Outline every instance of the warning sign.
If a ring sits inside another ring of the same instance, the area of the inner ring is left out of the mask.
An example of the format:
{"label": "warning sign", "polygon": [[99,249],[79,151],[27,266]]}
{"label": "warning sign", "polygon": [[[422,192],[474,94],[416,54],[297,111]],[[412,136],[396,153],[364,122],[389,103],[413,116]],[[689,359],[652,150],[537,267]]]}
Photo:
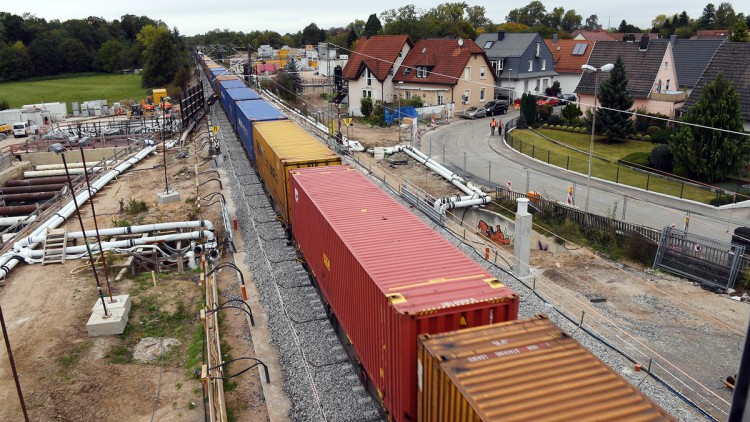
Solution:
{"label": "warning sign", "polygon": [[350,126],[351,124],[352,118],[345,118],[343,119],[346,126]]}
{"label": "warning sign", "polygon": [[212,126],[211,129],[214,134],[214,135],[218,134],[219,128],[219,126]]}

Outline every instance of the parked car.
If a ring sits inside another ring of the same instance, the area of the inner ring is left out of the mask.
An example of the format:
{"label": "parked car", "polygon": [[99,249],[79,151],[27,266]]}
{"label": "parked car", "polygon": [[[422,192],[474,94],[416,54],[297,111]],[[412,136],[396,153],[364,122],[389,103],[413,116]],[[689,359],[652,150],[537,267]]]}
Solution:
{"label": "parked car", "polygon": [[559,99],[554,97],[545,97],[543,98],[542,98],[537,101],[537,105],[544,105],[557,106],[559,102]]}
{"label": "parked car", "polygon": [[472,119],[481,118],[486,116],[486,111],[484,107],[471,107],[466,110],[465,110],[461,116],[463,118]]}
{"label": "parked car", "polygon": [[508,110],[508,100],[503,100],[497,99],[499,100],[494,100],[486,103],[485,107],[487,116],[492,116],[500,114],[505,114]]}
{"label": "parked car", "polygon": [[569,103],[576,103],[577,99],[576,95],[572,94],[562,94],[558,96],[560,105],[565,105]]}

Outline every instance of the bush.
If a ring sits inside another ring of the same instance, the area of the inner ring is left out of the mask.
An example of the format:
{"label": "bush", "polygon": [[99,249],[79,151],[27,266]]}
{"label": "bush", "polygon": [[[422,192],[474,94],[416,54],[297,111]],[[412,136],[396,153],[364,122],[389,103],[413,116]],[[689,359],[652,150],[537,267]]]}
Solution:
{"label": "bush", "polygon": [[643,135],[639,133],[636,136],[635,134],[635,139],[638,140],[643,140]]}
{"label": "bush", "polygon": [[733,203],[735,199],[735,195],[730,195],[722,194],[715,198],[710,201],[710,205],[716,206],[720,206],[728,204]]}
{"label": "bush", "polygon": [[662,129],[657,126],[649,126],[646,131],[646,134],[651,136],[652,137],[660,132],[661,130]]}
{"label": "bush", "polygon": [[630,259],[643,265],[653,265],[657,250],[657,245],[644,237],[634,234],[623,237],[623,249],[624,255]]}
{"label": "bush", "polygon": [[10,108],[9,102],[7,100],[3,99],[1,100],[0,101],[0,111],[2,110],[6,110]]}
{"label": "bush", "polygon": [[528,123],[524,115],[522,114],[521,114],[518,119],[517,122],[517,128],[521,129],[525,129],[528,127]]}
{"label": "bush", "polygon": [[549,105],[544,104],[542,105],[537,105],[537,118],[539,122],[546,122],[552,114],[552,111],[553,107]]}
{"label": "bush", "polygon": [[572,125],[578,127],[583,127],[584,125],[582,120],[578,117],[574,118],[569,120]]}
{"label": "bush", "polygon": [[661,171],[668,172],[673,172],[673,157],[668,145],[666,144],[659,144],[653,148],[650,154],[649,159],[649,164],[651,167]]}
{"label": "bush", "polygon": [[364,117],[368,118],[372,113],[373,111],[373,103],[371,98],[369,97],[363,97],[360,101],[360,111]]}
{"label": "bush", "polygon": [[573,130],[575,128],[571,126],[565,126],[565,130],[569,132]]}
{"label": "bush", "polygon": [[549,128],[549,124],[547,123],[545,123],[541,126],[544,128]]}
{"label": "bush", "polygon": [[560,115],[554,114],[552,114],[548,117],[547,122],[551,125],[559,125],[567,123]]}
{"label": "bush", "polygon": [[577,105],[572,103],[568,103],[565,107],[563,107],[561,111],[561,115],[566,119],[570,121],[574,119],[578,118],[583,114],[580,109]]}
{"label": "bush", "polygon": [[403,106],[412,106],[416,108],[418,108],[423,107],[424,103],[422,97],[418,95],[415,95],[408,99],[407,99],[403,102]]}
{"label": "bush", "polygon": [[132,215],[148,211],[148,206],[145,201],[140,200],[130,199],[125,209],[126,213]]}
{"label": "bush", "polygon": [[644,141],[651,141],[651,137],[650,135],[646,135],[643,137]]}
{"label": "bush", "polygon": [[558,130],[562,129],[562,126],[560,124],[556,124],[558,125],[555,125],[555,129],[559,129]]}

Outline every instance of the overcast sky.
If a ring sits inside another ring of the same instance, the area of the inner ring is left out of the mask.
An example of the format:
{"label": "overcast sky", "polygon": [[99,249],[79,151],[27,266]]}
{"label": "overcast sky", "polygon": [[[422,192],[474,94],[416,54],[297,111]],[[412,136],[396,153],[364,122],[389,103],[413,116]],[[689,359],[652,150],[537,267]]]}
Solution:
{"label": "overcast sky", "polygon": [[[3,0],[0,10],[20,15],[27,12],[48,20],[57,19],[63,20],[98,16],[110,21],[126,14],[143,15],[163,21],[171,27],[177,27],[183,35],[194,35],[214,29],[227,29],[246,32],[254,30],[271,30],[281,33],[296,32],[313,22],[321,28],[343,27],[356,19],[366,20],[372,12],[380,15],[384,10],[401,7],[409,3],[395,0],[341,2],[291,0],[251,1],[227,0],[136,1],[80,0],[67,1],[55,0]],[[568,0],[542,1],[548,12],[558,5],[566,10],[573,9],[585,19],[595,13],[606,28],[609,21],[614,28],[624,19],[629,23],[642,27],[649,27],[652,19],[662,13],[670,16],[685,9],[690,17],[697,18],[709,0],[687,0],[673,3],[647,0],[613,1]],[[511,2],[489,1],[480,3],[467,0],[468,5],[484,5],[487,17],[496,23],[502,23],[510,9],[526,6],[532,0],[522,0]],[[428,9],[446,1],[417,0],[414,4],[417,8]],[[743,11],[741,3],[733,2],[736,12],[750,13],[750,7]],[[717,6],[721,1],[712,1]]]}

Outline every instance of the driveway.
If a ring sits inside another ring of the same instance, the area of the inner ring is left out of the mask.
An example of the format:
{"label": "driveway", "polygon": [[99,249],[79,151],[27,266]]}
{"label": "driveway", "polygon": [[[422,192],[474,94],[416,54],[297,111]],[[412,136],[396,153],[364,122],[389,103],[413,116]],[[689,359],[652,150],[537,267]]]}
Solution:
{"label": "driveway", "polygon": [[[574,205],[584,210],[587,192],[587,175],[563,170],[521,154],[505,145],[499,135],[490,136],[489,118],[473,120],[460,120],[425,134],[421,142],[421,149],[437,161],[445,164],[458,173],[470,177],[483,185],[505,189],[510,181],[512,190],[517,192],[538,191],[545,197],[565,203],[567,199],[569,186],[574,186]],[[684,229],[685,219],[689,216],[688,232],[728,242],[734,229],[750,220],[750,208],[741,208],[721,210],[708,205],[676,198],[597,179],[592,179],[588,207],[590,212],[658,229],[671,224]],[[518,116],[520,112],[513,110],[500,117],[504,123]]]}

